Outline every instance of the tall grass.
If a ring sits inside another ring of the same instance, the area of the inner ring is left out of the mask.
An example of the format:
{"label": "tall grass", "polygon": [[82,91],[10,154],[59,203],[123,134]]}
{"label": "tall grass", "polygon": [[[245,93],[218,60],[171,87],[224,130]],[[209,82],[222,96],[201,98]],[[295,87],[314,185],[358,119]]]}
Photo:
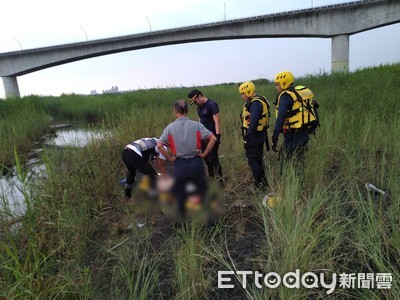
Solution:
{"label": "tall grass", "polygon": [[209,278],[207,278],[206,266],[205,264],[207,260],[204,258],[203,249],[203,241],[205,237],[204,230],[196,222],[191,224],[186,224],[178,233],[182,236],[182,241],[179,243],[174,243],[174,252],[175,276],[177,280],[175,289],[180,292],[176,293],[176,298],[181,299],[202,299],[205,297],[209,284]]}
{"label": "tall grass", "polygon": [[7,167],[13,164],[14,160],[13,150],[15,145],[19,152],[28,152],[33,148],[33,143],[39,139],[46,131],[46,128],[50,122],[49,116],[42,109],[39,104],[39,99],[35,99],[25,99],[22,101],[19,99],[15,99],[0,101],[0,166],[5,166]]}
{"label": "tall grass", "polygon": [[[0,103],[9,110],[7,115],[14,129],[19,127],[20,109],[26,113],[31,110],[40,121],[40,132],[49,122],[47,116],[52,116],[54,121],[85,122],[113,133],[103,141],[94,141],[85,148],[69,148],[62,151],[47,148],[43,156],[47,175],[45,181],[26,194],[32,206],[30,216],[18,227],[10,228],[2,218],[0,258],[0,297],[10,298],[159,299],[325,299],[397,299],[400,292],[400,232],[400,170],[400,111],[396,109],[400,90],[400,64],[362,70],[349,74],[337,74],[299,78],[297,82],[308,86],[313,90],[320,105],[321,127],[309,143],[304,180],[300,180],[294,165],[287,164],[282,176],[279,171],[280,162],[276,153],[266,153],[265,162],[269,184],[268,191],[257,191],[252,186],[252,178],[244,153],[239,120],[242,103],[236,83],[199,88],[206,96],[219,102],[222,125],[221,161],[226,179],[226,213],[220,221],[212,226],[203,226],[193,223],[177,227],[160,212],[144,217],[134,203],[125,201],[118,180],[124,176],[125,170],[120,158],[123,147],[134,139],[149,136],[160,136],[164,126],[173,120],[172,105],[177,98],[185,98],[190,88],[141,91],[120,95],[44,97],[28,97],[15,102]],[[329,297],[326,289],[289,289],[281,285],[275,289],[257,288],[249,276],[247,289],[242,289],[243,278],[233,276],[234,289],[217,289],[218,270],[274,272],[282,274],[296,271],[322,273],[329,279],[333,273],[392,273],[392,289],[340,288],[339,284]],[[265,80],[256,80],[257,91],[273,102],[276,92],[273,85]],[[263,207],[261,203],[266,192],[277,192],[280,200],[275,208]],[[21,130],[22,143],[8,142],[15,145],[27,144],[36,138],[27,134],[30,122],[26,121]],[[386,191],[386,196],[370,193],[364,188],[367,181]],[[5,160],[13,160],[7,146],[1,149]],[[10,136],[10,132],[0,125],[2,137]],[[189,117],[198,119],[193,106]]]}
{"label": "tall grass", "polygon": [[[18,172],[18,176],[22,184],[21,190],[24,198],[24,202],[26,210],[26,218],[22,218],[20,223],[14,226],[11,225],[2,213],[1,218],[1,229],[0,266],[1,271],[0,290],[0,297],[8,299],[35,299],[58,298],[67,298],[74,295],[87,295],[85,287],[90,286],[88,271],[80,279],[85,282],[82,286],[69,278],[69,274],[66,272],[59,273],[61,265],[65,266],[65,262],[61,262],[61,257],[59,256],[62,246],[58,244],[50,244],[45,232],[46,228],[49,224],[42,219],[41,202],[38,195],[33,187],[29,185],[27,172],[22,168],[17,154],[15,154],[16,165]],[[3,204],[2,209],[7,210],[5,199],[2,199]],[[80,271],[80,266],[74,266],[74,272]]]}

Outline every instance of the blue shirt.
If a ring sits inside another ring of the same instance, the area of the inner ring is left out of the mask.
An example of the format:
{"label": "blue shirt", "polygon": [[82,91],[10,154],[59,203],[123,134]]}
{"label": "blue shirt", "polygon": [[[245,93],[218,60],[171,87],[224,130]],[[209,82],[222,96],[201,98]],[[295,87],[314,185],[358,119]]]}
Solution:
{"label": "blue shirt", "polygon": [[218,104],[214,101],[210,99],[208,99],[202,106],[198,106],[197,109],[197,113],[199,117],[201,123],[210,131],[215,135],[216,133],[215,123],[213,117],[213,116],[219,113],[219,108]]}

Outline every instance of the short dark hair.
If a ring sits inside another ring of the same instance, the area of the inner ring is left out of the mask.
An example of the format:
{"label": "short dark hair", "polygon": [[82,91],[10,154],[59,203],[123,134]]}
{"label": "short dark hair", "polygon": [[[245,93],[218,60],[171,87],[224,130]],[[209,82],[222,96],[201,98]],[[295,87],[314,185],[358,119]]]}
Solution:
{"label": "short dark hair", "polygon": [[173,106],[173,107],[179,114],[186,115],[188,112],[188,105],[186,101],[181,99],[177,99],[179,100],[176,100]]}
{"label": "short dark hair", "polygon": [[199,95],[203,96],[202,92],[197,89],[192,90],[188,95],[188,99],[189,97],[190,99],[194,97],[194,96],[198,96]]}

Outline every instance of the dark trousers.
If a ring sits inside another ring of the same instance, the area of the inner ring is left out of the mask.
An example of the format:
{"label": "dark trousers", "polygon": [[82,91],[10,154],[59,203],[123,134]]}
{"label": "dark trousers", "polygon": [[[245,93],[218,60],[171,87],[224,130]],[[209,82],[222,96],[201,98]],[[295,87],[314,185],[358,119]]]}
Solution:
{"label": "dark trousers", "polygon": [[286,137],[282,148],[281,159],[280,170],[282,175],[284,172],[285,167],[289,164],[293,165],[295,171],[302,181],[304,177],[305,167],[305,154],[307,150],[307,146],[309,139],[307,138],[300,140],[286,140]]}
{"label": "dark trousers", "polygon": [[152,182],[153,182],[155,177],[157,173],[152,166],[134,151],[130,149],[124,149],[122,153],[122,159],[129,173],[126,179],[126,183],[127,185],[131,185],[134,183],[136,174],[136,170],[138,170],[145,175],[149,175]]}
{"label": "dark trousers", "polygon": [[203,198],[207,187],[207,183],[205,171],[202,159],[197,156],[192,158],[187,159],[181,158],[177,158],[174,164],[174,180],[173,193],[177,199],[178,211],[181,217],[185,217],[185,205],[187,198],[189,194],[186,190],[187,183],[191,182],[195,185],[196,189],[196,194],[198,194]]}
{"label": "dark trousers", "polygon": [[[219,155],[218,153],[219,145],[215,144],[213,148],[209,154],[204,159],[205,162],[208,168],[208,173],[210,177],[214,177],[218,176],[218,180],[222,183],[223,182],[222,175],[222,169],[221,165],[219,161]],[[207,145],[204,143],[202,143],[202,151],[204,151],[205,150]]]}
{"label": "dark trousers", "polygon": [[263,143],[260,144],[252,147],[248,147],[246,150],[246,158],[248,159],[248,163],[250,166],[255,180],[255,184],[257,187],[266,186],[267,186],[267,180],[265,176],[265,173],[263,161]]}

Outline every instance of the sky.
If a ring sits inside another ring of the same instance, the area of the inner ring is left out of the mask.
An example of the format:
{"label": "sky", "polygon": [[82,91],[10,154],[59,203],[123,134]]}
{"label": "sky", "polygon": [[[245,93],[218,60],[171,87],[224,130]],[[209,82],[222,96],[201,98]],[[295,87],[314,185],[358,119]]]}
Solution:
{"label": "sky", "polygon": [[[21,96],[34,95],[89,94],[93,89],[99,93],[117,85],[120,91],[148,88],[188,87],[230,82],[240,82],[262,78],[273,79],[274,75],[283,70],[291,70],[296,76],[315,75],[331,71],[331,40],[320,38],[264,38],[236,40],[201,42],[158,47],[118,53],[79,61],[54,67],[17,77]],[[152,31],[246,17],[347,2],[335,0],[142,0],[115,0],[111,1],[65,0],[11,0],[1,2],[0,35],[0,53],[14,51]],[[400,23],[350,36],[350,71],[367,67],[400,62]],[[0,81],[0,98],[5,98],[4,86]]]}

